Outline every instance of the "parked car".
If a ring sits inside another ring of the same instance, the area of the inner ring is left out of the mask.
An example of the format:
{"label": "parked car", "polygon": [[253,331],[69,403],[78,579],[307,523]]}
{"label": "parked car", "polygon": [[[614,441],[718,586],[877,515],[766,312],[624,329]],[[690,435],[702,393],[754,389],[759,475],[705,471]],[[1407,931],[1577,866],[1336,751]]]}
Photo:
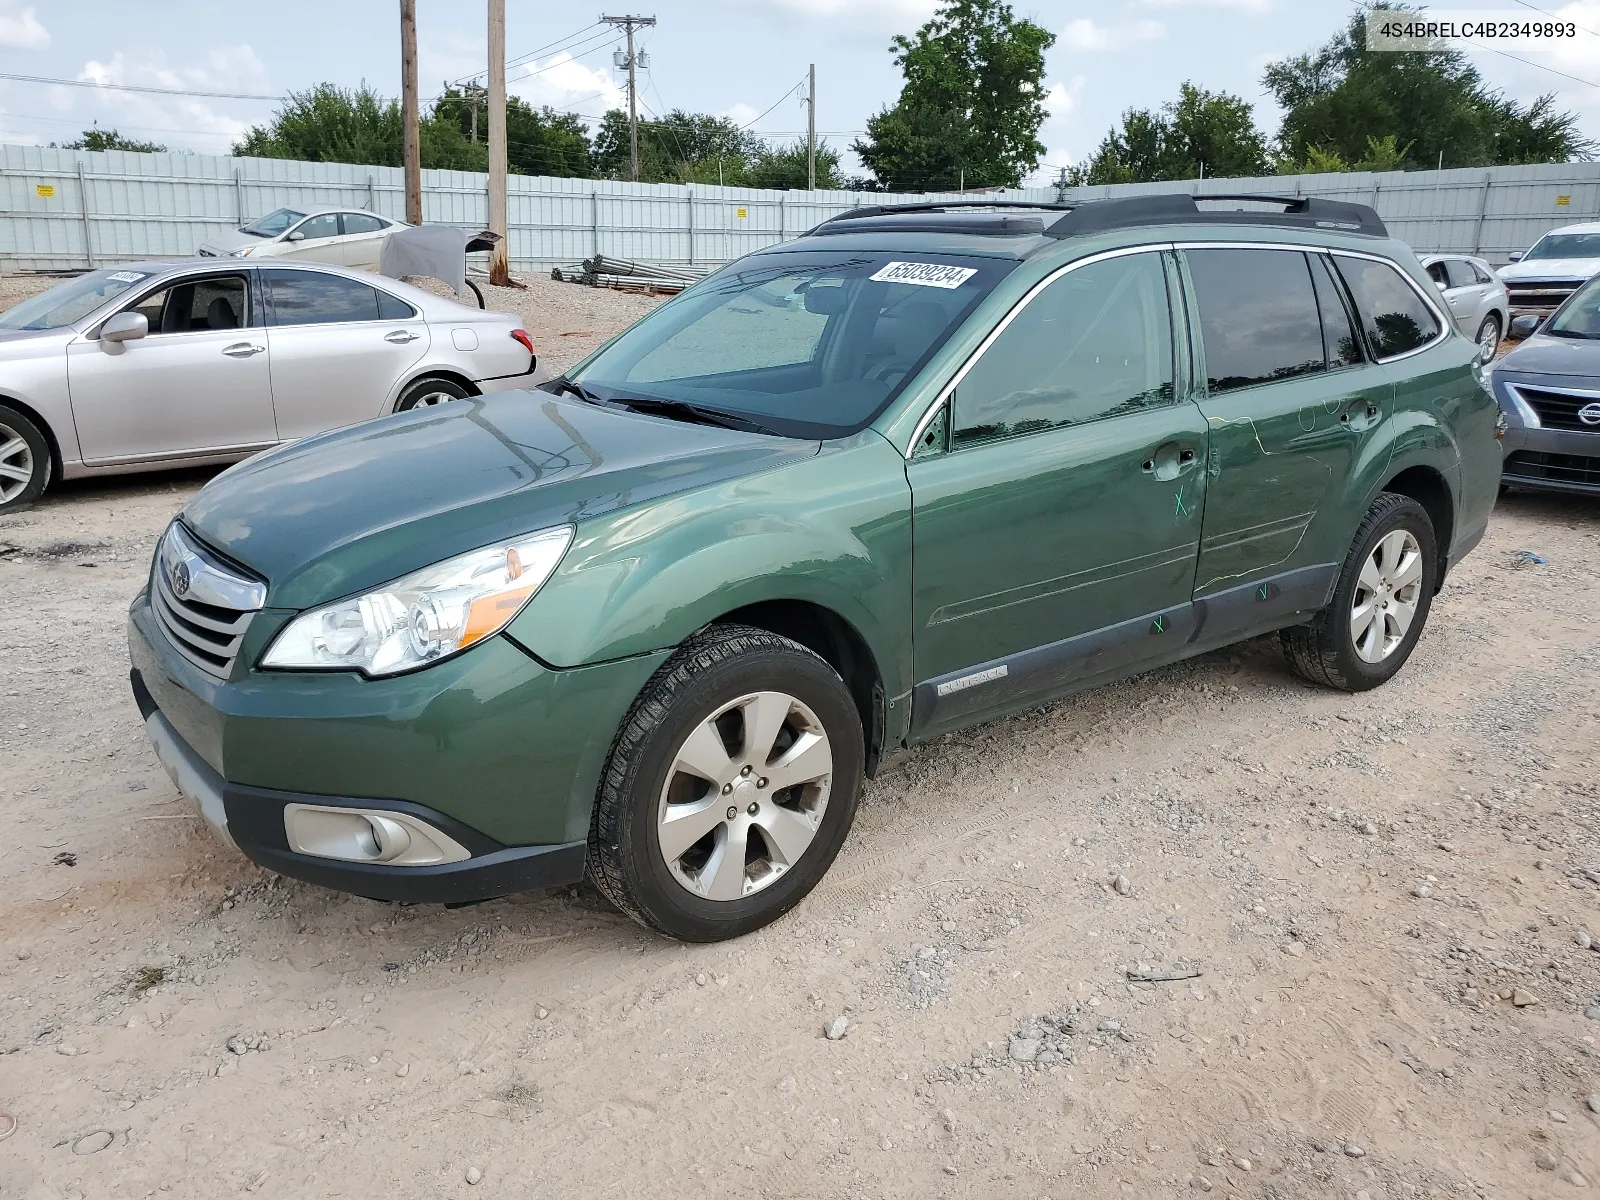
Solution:
{"label": "parked car", "polygon": [[1583,285],[1529,339],[1498,362],[1493,372],[1493,389],[1505,415],[1503,482],[1510,487],[1600,494],[1600,281],[1599,277]]}
{"label": "parked car", "polygon": [[1548,316],[1585,282],[1600,272],[1600,221],[1563,226],[1544,235],[1525,253],[1512,253],[1510,264],[1499,269],[1498,274],[1509,290],[1514,335],[1520,331],[1514,319],[1525,314],[1541,321]]}
{"label": "parked car", "polygon": [[1463,255],[1435,254],[1420,257],[1423,267],[1443,295],[1447,308],[1458,328],[1478,343],[1481,362],[1488,362],[1493,359],[1509,326],[1509,291],[1486,260]]}
{"label": "parked car", "polygon": [[201,243],[196,253],[202,257],[272,257],[314,261],[377,270],[382,242],[390,231],[410,226],[365,210],[324,206],[278,209],[233,232],[219,234]]}
{"label": "parked car", "polygon": [[461,901],[577,881],[587,871],[624,913],[681,939],[725,939],[772,921],[817,884],[847,836],[863,781],[891,751],[1055,697],[1279,629],[1290,667],[1316,683],[1357,692],[1386,682],[1413,652],[1444,574],[1482,537],[1498,488],[1497,412],[1469,341],[1455,329],[1416,258],[1366,206],[1286,199],[1284,212],[1201,211],[1190,197],[1170,195],[1057,207],[863,207],[729,266],[664,304],[528,401],[509,396],[400,415],[267,453],[212,480],[169,526],[129,621],[133,689],[157,755],[210,821],[256,862],[287,875],[391,901]]}
{"label": "parked car", "polygon": [[532,383],[536,363],[531,340],[513,316],[468,307],[389,279],[328,265],[198,261],[141,263],[89,272],[55,286],[0,314],[0,514],[35,502],[52,479],[231,462],[270,446],[393,412]]}

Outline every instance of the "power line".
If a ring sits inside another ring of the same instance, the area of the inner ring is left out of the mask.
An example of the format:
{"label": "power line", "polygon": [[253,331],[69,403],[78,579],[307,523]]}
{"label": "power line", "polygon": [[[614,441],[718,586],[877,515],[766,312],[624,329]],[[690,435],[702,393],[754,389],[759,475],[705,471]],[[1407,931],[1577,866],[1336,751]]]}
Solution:
{"label": "power line", "polygon": [[[1526,8],[1558,20],[1564,19],[1525,0],[1514,0],[1514,2]],[[1600,37],[1600,33],[1571,21],[1576,28],[1595,36]]]}
{"label": "power line", "polygon": [[62,86],[68,86],[151,94],[226,99],[277,101],[286,100],[287,96],[263,94],[169,88],[139,85],[110,83],[28,75],[0,72],[0,80]]}
{"label": "power line", "polygon": [[798,81],[772,104],[769,108],[750,121],[740,127],[741,131],[748,129],[774,110],[803,86],[807,82],[803,79]]}

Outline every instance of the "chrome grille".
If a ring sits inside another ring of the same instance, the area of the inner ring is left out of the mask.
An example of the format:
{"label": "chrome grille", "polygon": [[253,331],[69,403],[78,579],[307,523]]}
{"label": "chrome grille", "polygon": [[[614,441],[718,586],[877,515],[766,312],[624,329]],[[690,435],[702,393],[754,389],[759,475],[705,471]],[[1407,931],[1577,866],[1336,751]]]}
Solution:
{"label": "chrome grille", "polygon": [[1518,308],[1554,310],[1582,285],[1579,281],[1568,283],[1508,284],[1509,301],[1513,307]]}
{"label": "chrome grille", "polygon": [[1520,383],[1509,386],[1536,412],[1541,427],[1600,434],[1600,417],[1592,422],[1584,420],[1579,414],[1588,410],[1592,415],[1600,401],[1600,391],[1554,388],[1542,388]]}
{"label": "chrome grille", "polygon": [[230,674],[249,624],[266,599],[266,586],[225,566],[203,548],[176,522],[163,537],[152,572],[151,604],[156,620],[172,646],[193,665],[218,679],[225,679]]}

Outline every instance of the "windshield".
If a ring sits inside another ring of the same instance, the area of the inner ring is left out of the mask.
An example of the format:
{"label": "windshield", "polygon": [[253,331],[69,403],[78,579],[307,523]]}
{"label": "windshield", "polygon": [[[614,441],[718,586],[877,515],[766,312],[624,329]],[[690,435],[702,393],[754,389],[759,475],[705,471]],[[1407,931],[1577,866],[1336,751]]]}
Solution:
{"label": "windshield", "polygon": [[151,272],[134,269],[97,270],[77,277],[19,303],[0,315],[0,330],[41,330],[59,328],[72,324],[150,276]]}
{"label": "windshield", "polygon": [[1600,276],[1581,287],[1568,299],[1538,332],[1571,338],[1590,339],[1600,339]]}
{"label": "windshield", "polygon": [[274,237],[282,234],[295,222],[303,218],[305,214],[294,210],[284,208],[268,213],[254,222],[242,228],[241,232],[260,237]]}
{"label": "windshield", "polygon": [[1540,239],[1525,255],[1523,261],[1543,259],[1584,258],[1600,258],[1600,233],[1576,234],[1551,233]]}
{"label": "windshield", "polygon": [[808,251],[760,254],[735,263],[656,310],[601,351],[574,376],[586,393],[603,401],[688,405],[740,418],[786,436],[827,439],[855,432],[874,419],[997,282],[1017,265],[1015,261],[946,254]]}

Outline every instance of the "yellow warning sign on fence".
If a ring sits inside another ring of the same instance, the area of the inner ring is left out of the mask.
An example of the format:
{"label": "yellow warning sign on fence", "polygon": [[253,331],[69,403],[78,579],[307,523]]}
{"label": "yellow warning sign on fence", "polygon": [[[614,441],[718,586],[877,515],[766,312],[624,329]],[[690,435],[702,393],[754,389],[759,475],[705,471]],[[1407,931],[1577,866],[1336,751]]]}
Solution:
{"label": "yellow warning sign on fence", "polygon": [[740,207],[736,209],[736,217],[740,219],[745,219],[747,216],[747,209],[744,207]]}
{"label": "yellow warning sign on fence", "polygon": [[55,189],[53,185],[44,184],[36,185],[36,195],[40,198],[49,199],[55,197]]}
{"label": "yellow warning sign on fence", "polygon": [[1558,206],[1570,206],[1571,198],[1570,194],[1561,194],[1556,196],[1555,203]]}

